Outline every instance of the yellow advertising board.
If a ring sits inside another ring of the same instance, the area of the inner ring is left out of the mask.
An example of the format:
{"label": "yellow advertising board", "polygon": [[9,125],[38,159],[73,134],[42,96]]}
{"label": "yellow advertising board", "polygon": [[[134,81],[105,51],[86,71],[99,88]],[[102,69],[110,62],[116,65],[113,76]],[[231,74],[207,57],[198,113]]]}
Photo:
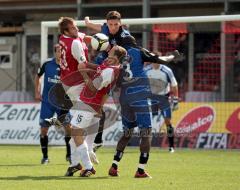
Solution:
{"label": "yellow advertising board", "polygon": [[179,109],[173,113],[172,119],[173,123],[176,128],[176,132],[181,133],[203,132],[218,133],[240,133],[240,103],[236,102],[223,102],[205,103],[201,103],[190,102],[186,103],[179,103]]}

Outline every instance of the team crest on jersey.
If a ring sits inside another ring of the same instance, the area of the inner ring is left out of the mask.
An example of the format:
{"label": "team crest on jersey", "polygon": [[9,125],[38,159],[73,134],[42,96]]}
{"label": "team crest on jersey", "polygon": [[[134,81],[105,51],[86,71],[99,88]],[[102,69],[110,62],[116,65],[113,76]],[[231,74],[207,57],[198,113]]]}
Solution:
{"label": "team crest on jersey", "polygon": [[80,59],[81,62],[84,62],[85,61],[85,57],[83,56],[81,56]]}
{"label": "team crest on jersey", "polygon": [[115,39],[112,39],[111,42],[112,45],[116,45],[117,44]]}
{"label": "team crest on jersey", "polygon": [[122,36],[123,38],[127,36],[126,35],[123,31],[121,34],[121,38]]}

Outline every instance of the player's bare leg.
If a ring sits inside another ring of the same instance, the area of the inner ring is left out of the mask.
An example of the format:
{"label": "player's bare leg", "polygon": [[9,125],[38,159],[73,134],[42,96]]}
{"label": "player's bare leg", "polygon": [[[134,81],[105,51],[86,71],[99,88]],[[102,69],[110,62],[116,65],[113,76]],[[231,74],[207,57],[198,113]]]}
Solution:
{"label": "player's bare leg", "polygon": [[128,143],[132,136],[133,132],[133,128],[131,129],[125,129],[122,136],[119,141],[117,145],[116,150],[112,164],[112,165],[109,170],[108,174],[111,176],[119,176],[118,167],[118,165],[120,161],[122,158],[124,151],[124,150],[126,147]]}
{"label": "player's bare leg", "polygon": [[138,169],[137,170],[134,177],[137,178],[151,178],[151,176],[145,171],[145,167],[147,163],[149,158],[149,154],[151,145],[152,134],[151,133],[152,129],[150,128],[141,128],[140,131],[140,139],[141,137],[140,144],[140,153]]}
{"label": "player's bare leg", "polygon": [[102,116],[99,122],[99,127],[98,132],[95,138],[93,146],[93,151],[96,152],[103,144],[102,136],[103,134],[105,119],[105,113],[106,112],[102,111]]}
{"label": "player's bare leg", "polygon": [[64,140],[65,138],[66,150],[66,162],[67,160],[70,164],[71,162],[71,149],[69,141],[70,141],[71,137],[71,125],[67,125],[65,128],[65,136]]}

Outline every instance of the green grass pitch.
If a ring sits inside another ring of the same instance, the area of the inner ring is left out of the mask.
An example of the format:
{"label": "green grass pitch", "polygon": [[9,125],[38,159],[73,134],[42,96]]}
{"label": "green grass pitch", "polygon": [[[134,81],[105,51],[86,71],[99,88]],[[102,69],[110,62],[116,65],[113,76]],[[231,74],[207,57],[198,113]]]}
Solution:
{"label": "green grass pitch", "polygon": [[73,177],[63,177],[68,165],[65,159],[65,149],[61,147],[50,147],[49,152],[50,164],[44,165],[40,164],[41,155],[39,146],[0,146],[0,190],[75,190],[135,190],[156,190],[171,189],[176,190],[180,189],[185,190],[193,190],[197,189],[212,190],[235,190],[240,189],[240,153],[236,150],[200,150],[178,149],[175,153],[171,154],[165,149],[152,148],[148,165],[146,169],[153,178],[151,179],[136,179],[133,177],[138,163],[139,152],[139,148],[127,148],[119,166],[120,172],[120,177],[109,177],[107,174],[109,168],[114,154],[114,148],[102,148],[97,152],[100,162],[99,166],[94,167],[97,171],[96,175],[89,178],[82,178],[77,174]]}

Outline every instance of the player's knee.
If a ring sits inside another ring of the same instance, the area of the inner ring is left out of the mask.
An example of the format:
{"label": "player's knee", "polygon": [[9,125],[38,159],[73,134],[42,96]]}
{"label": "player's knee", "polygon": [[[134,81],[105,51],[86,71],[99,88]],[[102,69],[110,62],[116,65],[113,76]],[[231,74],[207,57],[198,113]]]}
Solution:
{"label": "player's knee", "polygon": [[41,127],[40,134],[40,136],[47,136],[48,132],[48,127]]}
{"label": "player's knee", "polygon": [[171,119],[169,118],[165,118],[165,123],[167,126],[171,125]]}
{"label": "player's knee", "polygon": [[152,128],[141,128],[140,131],[140,135],[141,139],[143,137],[151,137],[152,133]]}
{"label": "player's knee", "polygon": [[152,129],[150,128],[144,128],[140,129],[140,138],[141,136],[140,151],[143,152],[149,152],[150,150],[151,145],[152,133]]}
{"label": "player's knee", "polygon": [[140,148],[140,152],[150,152],[151,142],[151,137],[149,136],[147,137],[142,137],[141,139]]}
{"label": "player's knee", "polygon": [[41,128],[49,128],[50,127],[50,123],[44,120],[45,119],[40,119],[39,126],[40,124]]}
{"label": "player's knee", "polygon": [[125,128],[123,132],[123,137],[129,139],[132,137],[134,129],[132,128],[128,129],[130,128]]}

